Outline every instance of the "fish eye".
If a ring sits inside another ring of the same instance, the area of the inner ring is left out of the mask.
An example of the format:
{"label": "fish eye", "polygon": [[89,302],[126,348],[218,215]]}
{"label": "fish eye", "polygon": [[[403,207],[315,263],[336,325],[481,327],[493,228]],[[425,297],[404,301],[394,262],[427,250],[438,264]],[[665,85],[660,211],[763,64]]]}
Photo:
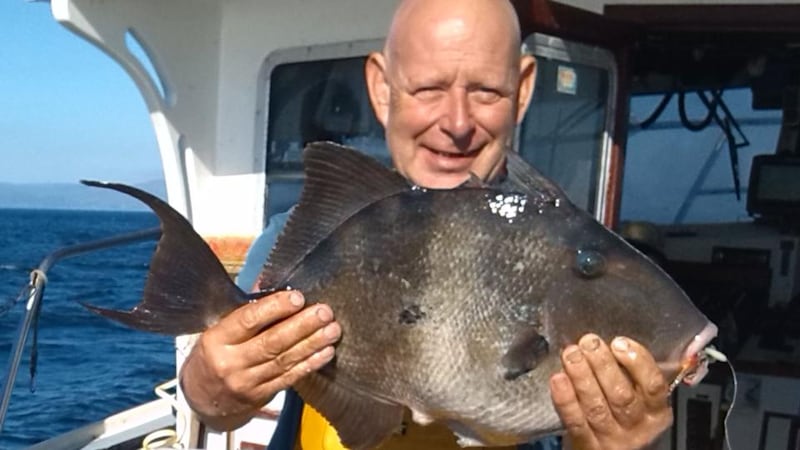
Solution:
{"label": "fish eye", "polygon": [[599,252],[595,250],[590,250],[578,249],[576,256],[576,267],[578,272],[583,276],[587,278],[596,278],[604,273],[606,264],[604,256]]}

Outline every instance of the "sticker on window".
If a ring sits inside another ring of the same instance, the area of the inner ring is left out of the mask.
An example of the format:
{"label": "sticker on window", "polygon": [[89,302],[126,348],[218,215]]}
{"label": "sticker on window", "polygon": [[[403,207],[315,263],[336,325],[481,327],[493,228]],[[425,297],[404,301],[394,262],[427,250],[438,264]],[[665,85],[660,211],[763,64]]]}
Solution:
{"label": "sticker on window", "polygon": [[557,83],[557,92],[566,94],[575,95],[577,92],[577,74],[574,68],[560,65],[558,66]]}

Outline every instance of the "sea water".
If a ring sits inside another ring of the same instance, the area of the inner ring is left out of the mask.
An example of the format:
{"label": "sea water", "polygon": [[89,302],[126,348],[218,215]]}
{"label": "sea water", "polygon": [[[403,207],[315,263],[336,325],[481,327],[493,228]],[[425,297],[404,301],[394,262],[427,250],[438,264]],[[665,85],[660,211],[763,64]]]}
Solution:
{"label": "sea water", "polygon": [[[174,346],[172,338],[126,329],[88,312],[77,302],[81,301],[104,307],[130,308],[139,301],[155,243],[151,241],[110,249],[62,260],[50,269],[39,321],[39,358],[34,392],[30,390],[30,338],[22,361],[3,429],[0,433],[0,449],[19,449],[155,398],[153,387],[174,377]],[[0,306],[14,299],[29,280],[29,274],[47,254],[62,247],[156,226],[159,222],[150,212],[100,212],[61,210],[0,210]],[[24,307],[21,301],[0,319],[0,371],[5,372],[10,351]]]}

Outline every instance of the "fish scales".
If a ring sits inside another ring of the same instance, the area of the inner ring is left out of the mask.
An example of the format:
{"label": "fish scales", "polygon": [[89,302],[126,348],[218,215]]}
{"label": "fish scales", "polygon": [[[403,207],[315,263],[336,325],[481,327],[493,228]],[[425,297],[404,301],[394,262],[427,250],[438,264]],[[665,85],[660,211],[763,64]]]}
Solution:
{"label": "fish scales", "polygon": [[[303,291],[310,302],[325,301],[335,310],[345,336],[337,348],[336,369],[363,388],[415,406],[431,418],[491,423],[493,428],[513,430],[521,418],[507,418],[499,412],[529,410],[531,403],[545,406],[532,419],[526,411],[526,425],[554,429],[559,421],[548,404],[549,392],[540,385],[505,382],[499,362],[524,318],[530,326],[542,321],[532,310],[520,313],[532,300],[524,296],[547,270],[533,263],[515,277],[505,276],[516,263],[521,249],[530,244],[531,228],[544,226],[546,216],[522,215],[514,224],[490,211],[485,198],[499,191],[488,189],[467,189],[450,191],[406,192],[384,199],[352,217],[311,253],[286,283]],[[484,237],[503,235],[503,245]],[[352,303],[366,306],[362,308],[347,308]],[[549,368],[558,367],[554,356]],[[370,339],[348,339],[352,335]],[[537,242],[545,240],[532,234]]]}
{"label": "fish scales", "polygon": [[[304,154],[305,182],[302,194],[260,275],[261,295],[289,287],[302,290],[309,304],[324,302],[330,304],[343,331],[334,359],[318,372],[309,374],[294,386],[303,398],[333,423],[345,445],[357,449],[374,447],[399,429],[405,407],[412,410],[414,420],[424,424],[437,420],[449,426],[463,446],[518,444],[562,429],[549,397],[548,378],[560,369],[559,350],[590,331],[607,340],[622,334],[647,345],[668,380],[701,380],[707,359],[697,357],[717,331],[659,267],[571,203],[560,189],[513,153],[506,154],[508,177],[502,184],[489,186],[472,179],[454,190],[427,190],[411,186],[402,177],[355,150],[329,143],[309,144]],[[125,185],[87,182],[134,196],[152,208],[161,220],[162,235],[151,263],[142,303],[128,312],[87,306],[92,311],[137,329],[172,334],[198,333],[252,297],[236,288],[201,237],[181,215],[154,196]],[[192,261],[192,270],[175,271],[184,261]]]}

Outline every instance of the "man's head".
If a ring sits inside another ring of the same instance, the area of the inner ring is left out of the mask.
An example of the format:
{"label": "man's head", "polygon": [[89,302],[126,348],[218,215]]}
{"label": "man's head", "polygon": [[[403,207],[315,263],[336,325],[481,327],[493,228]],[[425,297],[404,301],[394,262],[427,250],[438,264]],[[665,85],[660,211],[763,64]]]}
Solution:
{"label": "man's head", "polygon": [[370,54],[366,67],[366,77],[371,101],[377,118],[385,128],[387,142],[396,169],[415,184],[432,188],[452,188],[466,181],[470,172],[487,181],[502,171],[504,151],[511,146],[516,124],[522,119],[532,92],[535,74],[533,57],[520,55],[520,31],[513,7],[505,0],[403,0],[395,13],[383,52]]}

